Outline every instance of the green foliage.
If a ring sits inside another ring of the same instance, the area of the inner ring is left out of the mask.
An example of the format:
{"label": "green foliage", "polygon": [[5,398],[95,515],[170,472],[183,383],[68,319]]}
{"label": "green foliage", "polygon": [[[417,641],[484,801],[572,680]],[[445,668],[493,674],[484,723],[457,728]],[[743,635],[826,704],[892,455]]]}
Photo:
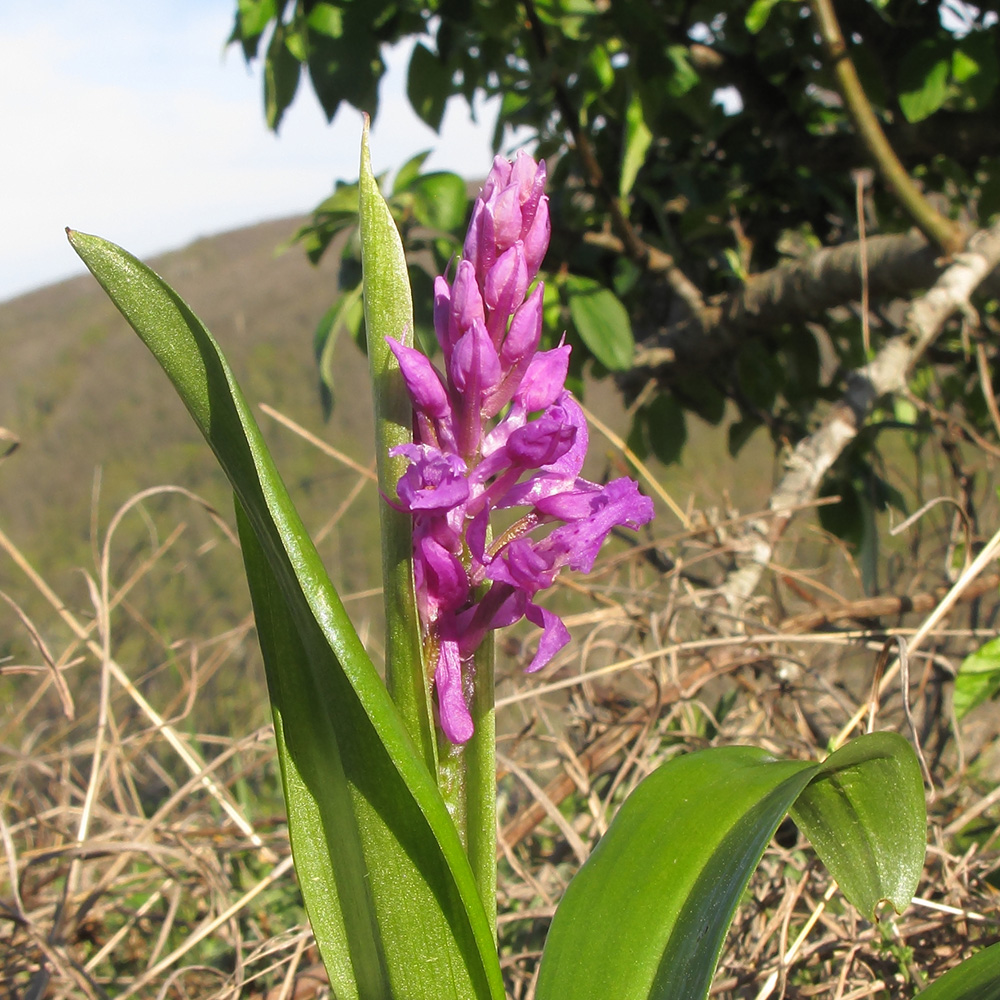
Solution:
{"label": "green foliage", "polygon": [[241,539],[267,674],[292,842],[305,902],[327,967],[340,996],[426,996],[501,997],[503,993],[490,926],[456,830],[434,782],[356,634],[285,489],[249,409],[220,350],[193,313],[163,281],[124,251],[95,237],[71,233],[72,244],[165,371],[224,469],[236,494]]}
{"label": "green foliage", "polygon": [[[468,204],[467,184],[457,175],[447,172],[421,172],[428,151],[416,155],[398,169],[386,205],[405,245],[411,284],[419,294],[412,296],[415,312],[409,321],[419,342],[426,347],[433,344],[431,278],[442,271],[462,245],[456,233],[464,223]],[[361,243],[359,236],[359,184],[338,182],[332,195],[314,210],[312,221],[298,230],[292,240],[300,243],[315,263],[335,241],[341,249],[340,282],[342,293],[319,322],[314,332],[313,347],[319,369],[321,402],[328,417],[338,394],[332,360],[338,337],[345,331],[367,350],[362,302]],[[372,178],[377,188],[385,183],[386,177]]]}
{"label": "green foliage", "polygon": [[[691,340],[698,338],[690,297],[682,298],[669,270],[648,266],[647,249],[667,254],[706,303],[782,262],[790,245],[811,249],[855,238],[857,226],[853,170],[870,165],[834,83],[807,5],[770,0],[740,6],[725,0],[699,5],[597,4],[584,0],[492,4],[441,2],[278,4],[240,0],[232,38],[250,59],[275,60],[275,76],[290,50],[304,53],[310,81],[329,116],[343,99],[372,114],[384,66],[372,44],[414,40],[407,81],[408,100],[422,120],[437,130],[449,98],[497,97],[500,109],[494,142],[534,143],[550,165],[554,237],[546,267],[564,281],[571,321],[580,336],[574,373],[588,356],[598,362],[598,374],[615,373],[628,402],[649,383],[647,371],[630,378],[632,342],[656,345],[665,330],[687,321]],[[988,5],[966,8],[960,31],[944,27],[936,4],[836,4],[844,36],[869,100],[899,158],[925,189],[948,201],[946,214],[984,222],[999,204],[994,123],[1000,113],[998,27]],[[714,423],[728,418],[734,454],[755,426],[767,426],[777,447],[793,444],[815,426],[815,405],[842,385],[837,380],[820,386],[817,347],[799,321],[740,330],[733,348],[656,369],[657,390]],[[441,271],[459,243],[423,240],[394,194],[390,201],[408,252],[430,248]],[[877,184],[868,207],[883,234],[905,231],[912,221],[896,200]],[[313,257],[322,253],[338,223],[327,205],[302,237]],[[458,235],[462,224],[435,217],[413,199],[414,222]],[[863,362],[860,330],[855,322],[841,353],[852,368]],[[832,331],[838,324],[817,308],[807,319]],[[310,57],[323,22],[325,59]],[[623,261],[636,269],[629,283],[619,280]],[[568,324],[565,317],[547,326],[558,337]],[[960,400],[970,406],[975,393],[966,385]],[[586,239],[611,232],[620,243]],[[417,328],[428,326],[418,301]],[[659,452],[677,459],[679,450],[660,447]],[[287,39],[272,57],[275,37]]]}
{"label": "green foliage", "polygon": [[1000,942],[984,949],[947,973],[918,995],[917,1000],[998,1000],[1000,996]]}
{"label": "green foliage", "polygon": [[1000,639],[994,639],[986,643],[962,662],[956,680],[954,692],[954,704],[956,715],[960,719],[980,704],[997,696],[1000,691]]}
{"label": "green foliage", "polygon": [[565,282],[570,314],[577,333],[596,359],[607,369],[613,371],[627,370],[631,367],[634,344],[629,316],[624,306],[611,291],[603,287],[594,279],[569,275]]}
{"label": "green foliage", "polygon": [[761,749],[746,747],[721,748],[674,758],[643,781],[619,811],[611,827],[568,888],[550,929],[540,968],[536,995],[542,1000],[615,996],[623,1000],[707,996],[727,928],[752,872],[789,808],[848,897],[871,919],[880,900],[887,898],[898,911],[908,904],[922,871],[926,822],[921,774],[911,747],[897,734],[875,733],[855,740],[820,764],[776,760]]}

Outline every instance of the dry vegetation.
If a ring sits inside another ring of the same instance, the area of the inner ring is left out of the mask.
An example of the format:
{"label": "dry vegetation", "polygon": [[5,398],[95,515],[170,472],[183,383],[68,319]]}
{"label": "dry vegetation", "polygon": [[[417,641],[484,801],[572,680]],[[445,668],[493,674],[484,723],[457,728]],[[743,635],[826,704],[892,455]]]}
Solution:
{"label": "dry vegetation", "polygon": [[[996,560],[972,574],[956,562],[953,508],[936,505],[885,547],[880,597],[864,597],[850,550],[822,536],[808,517],[786,538],[753,613],[735,621],[719,600],[741,516],[722,507],[710,510],[691,502],[678,520],[666,511],[638,545],[621,539],[589,579],[566,579],[554,597],[567,614],[577,641],[542,677],[526,679],[519,668],[529,631],[502,640],[505,668],[500,688],[501,949],[511,997],[528,998],[547,922],[568,880],[610,822],[616,807],[643,776],[671,755],[710,745],[752,742],[784,755],[816,758],[855,724],[899,729],[919,742],[929,771],[930,844],[919,902],[874,927],[843,903],[790,822],[783,825],[751,884],[727,944],[714,990],[724,997],[902,997],[960,960],[976,944],[1000,939],[997,897],[1000,882],[998,725],[991,706],[957,727],[949,709],[949,679],[963,656],[996,631]],[[158,624],[157,593],[212,559],[238,573],[238,561],[226,522],[188,494],[136,496],[109,524],[85,573],[87,608],[52,589],[4,534],[0,540],[19,584],[1,613],[13,658],[4,661],[0,817],[5,863],[0,879],[0,993],[13,997],[300,998],[325,995],[325,984],[295,887],[251,621],[247,616],[222,632],[171,638]],[[885,671],[878,699],[871,696],[879,652],[896,635],[910,638],[905,672]],[[319,535],[373,498],[367,476],[352,470],[350,487]],[[1000,523],[988,490],[967,482],[966,500],[988,524]],[[930,463],[939,478],[923,486],[936,495],[954,495],[953,465]],[[366,595],[359,625],[376,642]],[[29,617],[20,607],[41,597],[47,610]],[[982,551],[977,522],[972,519],[973,551]],[[913,725],[904,709],[904,677]]]}

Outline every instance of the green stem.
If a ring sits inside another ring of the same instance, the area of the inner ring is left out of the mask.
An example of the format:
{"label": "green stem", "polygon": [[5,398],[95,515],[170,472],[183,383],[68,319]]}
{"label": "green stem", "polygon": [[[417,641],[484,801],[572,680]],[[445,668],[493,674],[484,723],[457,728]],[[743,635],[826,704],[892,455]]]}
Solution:
{"label": "green stem", "polygon": [[470,710],[474,725],[474,734],[466,744],[459,746],[452,744],[439,731],[438,748],[438,784],[467,853],[492,931],[496,939],[497,834],[496,829],[496,745],[494,691],[494,637],[488,636],[476,654],[474,662],[474,692]]}
{"label": "green stem", "polygon": [[861,138],[886,182],[892,187],[898,200],[924,235],[949,255],[962,250],[966,241],[965,233],[959,225],[941,214],[929,203],[897,157],[872,109],[848,52],[831,0],[811,0],[811,7],[818,23],[823,46],[848,112]]}
{"label": "green stem", "polygon": [[496,746],[494,669],[495,651],[494,637],[491,633],[484,641],[475,657],[475,683],[471,712],[475,728],[474,734],[465,748],[467,772],[467,812],[468,856],[493,933],[496,939],[497,838],[496,801]]}

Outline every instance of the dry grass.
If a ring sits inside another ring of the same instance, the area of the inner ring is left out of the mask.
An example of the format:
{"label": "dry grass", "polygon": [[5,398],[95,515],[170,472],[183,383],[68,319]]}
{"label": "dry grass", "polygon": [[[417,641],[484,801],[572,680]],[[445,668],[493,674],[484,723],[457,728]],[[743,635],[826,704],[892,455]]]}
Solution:
{"label": "dry grass", "polygon": [[[3,663],[8,700],[0,720],[0,832],[6,861],[0,874],[0,994],[17,998],[303,998],[324,995],[326,987],[294,884],[270,730],[262,718],[234,736],[222,712],[203,712],[220,675],[241,671],[254,698],[264,689],[248,664],[255,655],[251,621],[198,640],[155,641],[155,592],[142,603],[143,582],[157,574],[185,573],[191,561],[177,556],[177,531],[158,536],[122,571],[110,556],[113,524],[86,580],[89,610],[76,610],[29,566],[6,535],[0,541],[33,602],[42,596],[47,611],[28,617],[17,594],[3,613],[20,659]],[[511,997],[528,1000],[547,923],[571,875],[609,824],[618,805],[647,773],[674,754],[706,746],[747,742],[800,758],[820,757],[856,715],[867,719],[875,663],[888,637],[911,636],[939,607],[953,580],[948,576],[949,522],[923,527],[918,547],[889,553],[880,605],[861,595],[850,552],[806,528],[788,542],[751,619],[733,620],[718,590],[739,540],[740,517],[687,508],[687,529],[617,546],[586,581],[567,580],[556,595],[577,640],[543,676],[527,680],[519,670],[530,632],[502,639],[506,665],[498,691],[501,739],[501,953]],[[996,715],[984,710],[959,728],[949,714],[949,684],[960,659],[994,632],[997,585],[994,564],[963,581],[953,605],[906,660],[911,729],[896,675],[873,707],[875,725],[911,734],[922,748],[931,775],[929,852],[918,904],[874,927],[843,903],[791,823],[783,827],[755,876],[726,945],[714,993],[730,997],[905,997],[967,955],[973,945],[1000,939],[997,904],[1000,747]],[[149,640],[142,657],[120,657],[137,630]],[[215,545],[229,546],[225,527],[215,525]]]}

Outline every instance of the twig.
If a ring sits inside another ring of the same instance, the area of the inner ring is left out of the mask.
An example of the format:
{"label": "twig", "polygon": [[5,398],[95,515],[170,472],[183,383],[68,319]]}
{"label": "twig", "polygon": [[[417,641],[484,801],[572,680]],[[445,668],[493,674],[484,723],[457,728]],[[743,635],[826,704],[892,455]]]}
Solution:
{"label": "twig", "polygon": [[776,545],[792,517],[790,511],[817,495],[823,477],[861,428],[879,397],[905,389],[908,374],[954,313],[968,309],[969,298],[982,280],[1000,263],[1000,222],[973,235],[967,251],[957,255],[930,290],[912,303],[907,315],[905,332],[889,340],[870,363],[849,375],[845,392],[814,433],[799,441],[787,462],[786,471],[768,502],[774,517],[768,524],[750,525],[745,553],[720,589],[731,611],[738,617],[756,589]]}
{"label": "twig", "polygon": [[817,21],[823,46],[847,109],[861,138],[882,175],[894,191],[898,200],[920,229],[948,255],[958,252],[965,245],[965,236],[960,226],[943,216],[933,208],[910,177],[889,143],[871,107],[849,55],[831,0],[811,0],[810,5]]}

